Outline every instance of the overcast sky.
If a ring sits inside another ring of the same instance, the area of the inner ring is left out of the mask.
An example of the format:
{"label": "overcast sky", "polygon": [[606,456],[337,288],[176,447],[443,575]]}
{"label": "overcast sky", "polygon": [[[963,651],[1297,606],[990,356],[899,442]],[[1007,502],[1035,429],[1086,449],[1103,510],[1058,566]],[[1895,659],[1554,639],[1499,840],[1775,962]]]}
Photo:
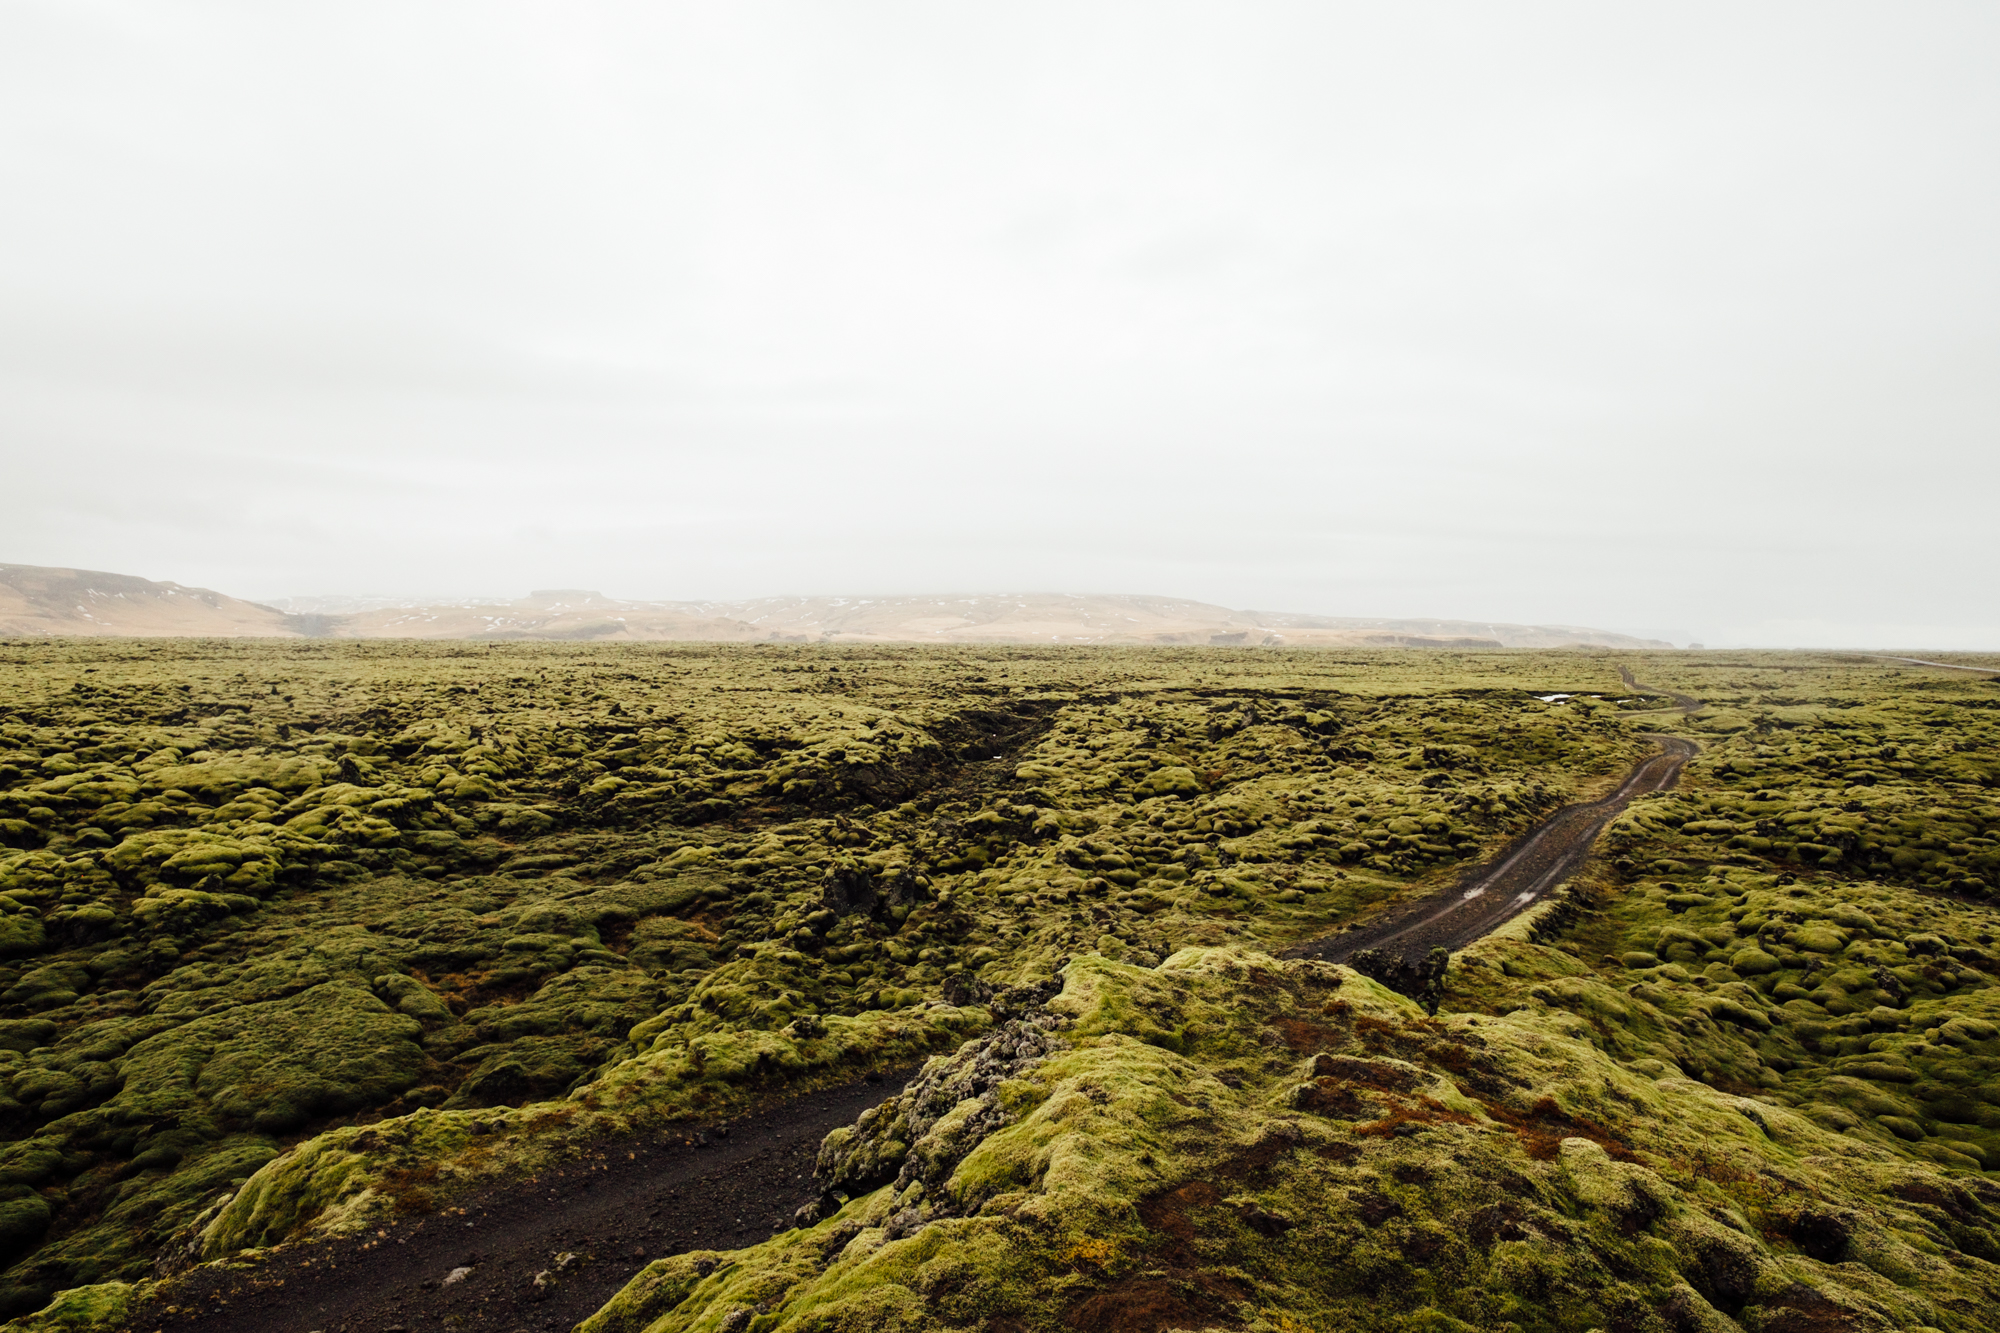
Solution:
{"label": "overcast sky", "polygon": [[562,585],[637,597],[996,590],[1155,592],[1270,610],[1580,623],[1733,643],[2000,648],[2000,9],[1989,3],[1052,3],[239,3],[0,0],[0,560],[115,570],[251,595],[504,593]]}

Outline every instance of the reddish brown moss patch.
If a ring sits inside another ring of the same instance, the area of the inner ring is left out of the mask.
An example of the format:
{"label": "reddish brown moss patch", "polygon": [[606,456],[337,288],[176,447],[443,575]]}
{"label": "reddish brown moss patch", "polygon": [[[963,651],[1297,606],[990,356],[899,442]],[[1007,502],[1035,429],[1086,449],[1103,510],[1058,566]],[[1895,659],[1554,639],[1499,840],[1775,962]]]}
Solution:
{"label": "reddish brown moss patch", "polygon": [[1635,1161],[1636,1157],[1629,1147],[1603,1126],[1567,1114],[1549,1097],[1536,1101],[1527,1113],[1521,1113],[1496,1102],[1481,1102],[1489,1115],[1512,1130],[1520,1140],[1527,1154],[1535,1160],[1552,1160],[1557,1156],[1561,1141],[1566,1138],[1582,1138],[1594,1143],[1618,1160]]}
{"label": "reddish brown moss patch", "polygon": [[1184,1275],[1131,1277],[1091,1294],[1070,1306],[1063,1315],[1063,1326],[1084,1333],[1161,1333],[1170,1329],[1241,1328],[1230,1308],[1249,1294],[1240,1282],[1217,1274],[1196,1272]]}

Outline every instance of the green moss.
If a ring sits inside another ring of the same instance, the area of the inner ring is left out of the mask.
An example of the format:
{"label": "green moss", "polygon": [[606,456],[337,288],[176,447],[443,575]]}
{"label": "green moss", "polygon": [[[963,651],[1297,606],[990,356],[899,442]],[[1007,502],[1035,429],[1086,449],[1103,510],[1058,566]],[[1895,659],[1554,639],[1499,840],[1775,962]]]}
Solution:
{"label": "green moss", "polygon": [[[1661,718],[1529,695],[1617,690],[1616,661],[1592,655],[552,646],[97,644],[13,646],[0,659],[0,998],[0,1111],[12,1118],[0,1176],[51,1200],[50,1232],[6,1276],[16,1294],[149,1272],[153,1258],[216,1221],[217,1197],[293,1138],[294,1206],[274,1197],[234,1208],[223,1246],[413,1205],[389,1160],[442,1160],[441,1191],[561,1150],[569,1135],[693,1114],[951,1044],[989,1021],[968,1001],[1092,953],[1130,970],[1113,984],[1072,971],[1075,992],[1101,991],[1088,1041],[1126,1039],[1193,1087],[1251,1076],[1284,1034],[1247,1036],[1160,963],[1189,947],[1277,948],[1446,881],[1547,811],[1623,770]],[[1502,1015],[1625,1064],[1811,1113],[1842,1140],[1925,1170],[1973,1170],[1993,1157],[1991,895],[2000,820],[1980,759],[1996,738],[1981,684],[1819,656],[1649,657],[1637,674],[1715,701],[1685,723],[1705,747],[1678,790],[1637,802],[1606,836],[1591,909],[1561,928],[1521,923],[1453,965],[1446,1008]],[[1513,1296],[1478,1313],[1428,1296],[1393,1317],[1533,1325],[1535,1283],[1566,1291],[1573,1255],[1502,1240]],[[973,1263],[1036,1162],[976,1147],[982,1204],[938,1273]],[[929,1319],[922,1283],[909,1298],[863,1283],[853,1298],[886,1322]],[[1024,1078],[1000,1098],[1025,1124],[1055,1093]],[[341,1168],[343,1136],[379,1121],[386,1148]],[[468,1117],[511,1127],[479,1150],[444,1131]],[[1318,1077],[1295,1069],[1271,1093],[1283,1107]],[[117,1178],[120,1201],[92,1214],[99,1182]],[[946,1117],[948,1157],[974,1123]],[[269,1098],[245,1073],[269,1057]],[[1080,1256],[1063,1282],[1101,1273]]]}
{"label": "green moss", "polygon": [[17,1333],[105,1333],[122,1325],[128,1313],[142,1298],[147,1285],[115,1281],[72,1288],[58,1294],[53,1301],[36,1313],[11,1322],[7,1327]]}
{"label": "green moss", "polygon": [[[1910,1324],[1970,1328],[1958,1312],[1983,1307],[1978,1280],[1940,1257],[1915,1200],[1941,1189],[1965,1197],[1932,1166],[1897,1161],[1772,1104],[1747,1101],[1686,1080],[1636,1076],[1585,1039],[1533,1018],[1425,1017],[1416,1006],[1343,969],[1216,949],[1182,953],[1154,973],[1080,958],[1050,1010],[1068,1017],[1071,1048],[1043,1059],[1009,1092],[1010,1122],[989,1129],[935,1194],[887,1188],[854,1200],[833,1217],[730,1256],[709,1278],[644,1276],[606,1312],[604,1328],[715,1328],[735,1309],[762,1306],[771,1329],[952,1328],[999,1318],[1034,1327],[1093,1325],[1174,1298],[1186,1324],[1223,1317],[1313,1328],[1567,1327],[1662,1307],[1782,1322],[1788,1309],[1884,1311]],[[1142,1013],[1148,1025],[1200,1032],[1191,1057],[1165,1051],[1124,1031]],[[1815,1209],[1844,1219],[1822,1236]],[[1856,1265],[1827,1263],[1835,1243]]]}
{"label": "green moss", "polygon": [[640,1333],[662,1315],[683,1303],[727,1255],[712,1251],[692,1251],[651,1262],[591,1318],[578,1326],[577,1333]]}

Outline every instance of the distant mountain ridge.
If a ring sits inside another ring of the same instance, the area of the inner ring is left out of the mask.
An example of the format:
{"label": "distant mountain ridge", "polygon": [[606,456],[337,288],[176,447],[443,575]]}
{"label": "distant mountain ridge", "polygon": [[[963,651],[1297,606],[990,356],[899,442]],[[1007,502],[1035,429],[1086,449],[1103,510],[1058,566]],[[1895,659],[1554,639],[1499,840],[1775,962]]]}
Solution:
{"label": "distant mountain ridge", "polygon": [[540,590],[516,600],[449,599],[413,605],[381,597],[297,598],[266,605],[206,590],[93,571],[0,564],[0,636],[181,636],[770,642],[1060,643],[1064,644],[1480,648],[1671,648],[1670,643],[1584,627],[1410,618],[1349,618],[1238,610],[1186,599],[1150,595],[1049,593],[864,597],[804,596],[706,602],[663,602],[616,599],[590,590]]}
{"label": "distant mountain ridge", "polygon": [[0,563],[0,636],[261,637],[298,637],[310,631],[309,622],[276,609],[209,590],[108,572]]}

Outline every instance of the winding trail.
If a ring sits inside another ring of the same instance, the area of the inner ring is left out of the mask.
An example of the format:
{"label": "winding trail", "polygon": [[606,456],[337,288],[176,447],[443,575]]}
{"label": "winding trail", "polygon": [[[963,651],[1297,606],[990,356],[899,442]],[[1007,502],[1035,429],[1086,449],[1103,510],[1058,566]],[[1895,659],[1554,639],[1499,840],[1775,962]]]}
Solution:
{"label": "winding trail", "polygon": [[[670,1132],[605,1142],[536,1176],[495,1182],[428,1216],[399,1218],[371,1234],[279,1247],[252,1268],[199,1268],[168,1298],[156,1298],[134,1311],[125,1328],[137,1333],[400,1333],[434,1329],[479,1333],[560,1333],[595,1311],[652,1258],[702,1248],[735,1249],[785,1226],[796,1207],[817,1195],[812,1173],[820,1139],[900,1088],[912,1070],[800,1094],[718,1124],[675,1126]],[[1582,865],[1600,833],[1635,796],[1670,788],[1698,747],[1678,737],[1654,736],[1660,748],[1637,763],[1610,796],[1561,808],[1451,888],[1346,933],[1284,950],[1285,956],[1343,961],[1367,947],[1414,964],[1435,948],[1460,949],[1534,904]],[[1703,706],[1700,700],[1643,686],[1621,667],[1627,687],[1668,695],[1683,714]]]}
{"label": "winding trail", "polygon": [[[1363,949],[1375,950],[1399,961],[1408,974],[1436,948],[1454,951],[1474,942],[1539,901],[1582,866],[1602,831],[1635,797],[1670,789],[1699,747],[1679,737],[1652,736],[1660,748],[1634,765],[1614,792],[1598,800],[1563,807],[1509,845],[1497,858],[1463,875],[1457,883],[1405,908],[1394,909],[1362,927],[1286,949],[1284,955],[1344,962]],[[1698,699],[1642,685],[1623,667],[1619,668],[1627,686],[1673,697],[1675,709],[1686,714],[1705,706]]]}
{"label": "winding trail", "polygon": [[[1618,669],[1622,681],[1629,688],[1651,694],[1664,696],[1673,700],[1670,710],[1690,714],[1705,706],[1704,702],[1691,696],[1646,685],[1636,679],[1628,667],[1621,664]],[[1649,709],[1645,710],[1630,710],[1635,712],[1654,711],[1670,711],[1667,709]]]}
{"label": "winding trail", "polygon": [[531,1176],[497,1180],[436,1213],[397,1218],[373,1233],[280,1246],[251,1268],[196,1268],[171,1298],[145,1303],[128,1318],[124,1333],[562,1333],[595,1312],[653,1258],[700,1249],[731,1250],[753,1244],[789,1224],[793,1210],[818,1195],[811,1175],[821,1139],[900,1089],[913,1069],[796,1095],[725,1122],[678,1125],[668,1131],[587,1145],[576,1157]]}
{"label": "winding trail", "polygon": [[2000,675],[2000,667],[1995,667],[1943,662],[1906,657],[1883,655],[1867,655],[1883,660],[1950,670],[1980,672],[1990,675]]}

